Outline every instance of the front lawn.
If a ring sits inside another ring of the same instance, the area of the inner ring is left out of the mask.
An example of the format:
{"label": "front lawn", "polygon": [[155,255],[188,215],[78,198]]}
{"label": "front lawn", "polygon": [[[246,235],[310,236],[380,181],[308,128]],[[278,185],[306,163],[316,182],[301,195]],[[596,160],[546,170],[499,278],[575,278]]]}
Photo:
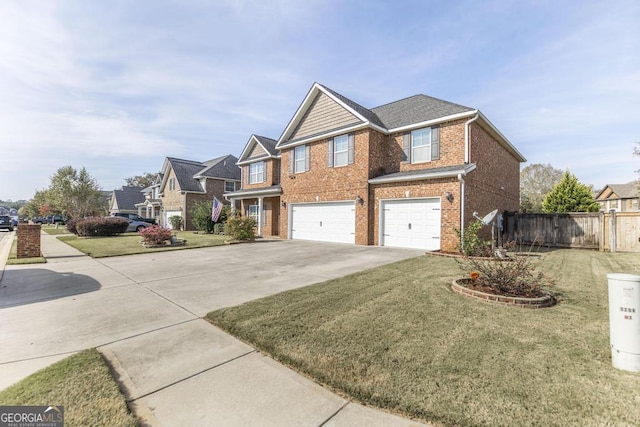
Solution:
{"label": "front lawn", "polygon": [[84,253],[94,258],[106,257],[173,250],[206,247],[221,245],[229,238],[228,236],[208,234],[196,234],[192,232],[176,232],[178,238],[187,240],[184,245],[155,248],[143,248],[140,243],[141,237],[136,233],[126,233],[118,236],[108,237],[94,237],[88,238],[78,237],[74,235],[66,236],[59,236],[58,239],[70,245]]}
{"label": "front lawn", "polygon": [[315,379],[360,401],[422,420],[449,426],[508,425],[640,425],[640,375],[613,369],[610,357],[606,274],[610,272],[640,273],[639,254],[615,254],[576,250],[558,250],[547,253],[541,260],[541,268],[556,280],[555,292],[561,302],[554,307],[536,310],[492,305],[458,295],[450,290],[451,280],[462,276],[454,260],[442,257],[423,256],[233,307],[208,313],[208,320],[283,362]]}
{"label": "front lawn", "polygon": [[101,356],[96,349],[79,352],[32,375],[0,392],[0,404],[20,406],[41,406],[45,405],[64,406],[65,426],[137,426],[138,422],[128,409],[124,398]]}
{"label": "front lawn", "polygon": [[61,225],[56,225],[44,224],[41,226],[41,230],[50,235],[70,234],[65,225],[59,224]]}

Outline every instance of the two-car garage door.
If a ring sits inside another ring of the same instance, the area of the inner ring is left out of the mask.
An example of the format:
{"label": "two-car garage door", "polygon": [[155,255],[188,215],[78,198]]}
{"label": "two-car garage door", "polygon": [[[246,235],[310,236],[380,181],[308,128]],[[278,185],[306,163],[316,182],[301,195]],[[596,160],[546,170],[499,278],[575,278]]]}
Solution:
{"label": "two-car garage door", "polygon": [[424,199],[409,199],[385,200],[381,202],[381,228],[380,245],[389,246],[430,250],[440,250],[441,212],[441,203],[439,198],[426,198]]}
{"label": "two-car garage door", "polygon": [[353,201],[347,202],[314,203],[304,204],[292,204],[290,221],[291,227],[291,238],[296,239],[355,244],[355,205]]}

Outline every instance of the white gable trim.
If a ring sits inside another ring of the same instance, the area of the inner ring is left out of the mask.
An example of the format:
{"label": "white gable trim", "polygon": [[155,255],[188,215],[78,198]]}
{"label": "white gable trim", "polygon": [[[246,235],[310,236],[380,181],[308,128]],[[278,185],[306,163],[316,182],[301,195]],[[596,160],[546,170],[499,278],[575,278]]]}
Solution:
{"label": "white gable trim", "polygon": [[[326,90],[323,86],[316,82],[313,85],[300,106],[288,124],[276,145],[276,149],[279,149],[284,146],[290,146],[287,144],[283,144],[298,124],[308,109],[318,93],[322,92],[331,99],[363,122],[364,125],[372,125],[366,118],[350,107],[335,96]],[[324,137],[329,134],[325,134]]]}
{"label": "white gable trim", "polygon": [[[241,154],[237,163],[235,164],[239,165],[244,164],[241,162],[245,162],[244,158],[248,153],[250,151],[249,148],[256,144],[260,145],[267,154],[266,156],[260,158],[260,159],[267,158],[273,158],[277,156],[270,154],[270,152],[258,139],[255,134],[252,134],[249,140],[245,146]],[[252,161],[254,160],[256,159],[252,159]]]}

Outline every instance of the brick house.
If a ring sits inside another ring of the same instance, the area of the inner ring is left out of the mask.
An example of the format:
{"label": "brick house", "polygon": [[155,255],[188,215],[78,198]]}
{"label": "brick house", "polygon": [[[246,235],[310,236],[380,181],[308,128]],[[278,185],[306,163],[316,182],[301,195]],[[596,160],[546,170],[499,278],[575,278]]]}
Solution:
{"label": "brick house", "polygon": [[474,210],[483,215],[491,210],[516,211],[519,207],[519,173],[524,157],[479,110],[423,95],[417,95],[377,107],[368,109],[320,84],[315,83],[277,141],[255,135],[250,138],[239,159],[243,177],[241,190],[227,194],[228,199],[242,202],[243,213],[257,218],[259,235],[276,236],[286,239],[300,239],[370,245],[380,245],[434,250],[455,251],[459,242],[454,229],[471,220]]}
{"label": "brick house", "polygon": [[608,211],[613,210],[621,212],[634,211],[639,211],[640,187],[637,181],[624,184],[607,184],[595,197],[596,201],[600,204],[600,210],[608,212]]}
{"label": "brick house", "polygon": [[109,198],[109,206],[108,210],[110,214],[117,213],[137,213],[137,209],[136,205],[144,200],[143,188],[136,186],[124,186],[119,190],[113,190]]}
{"label": "brick house", "polygon": [[172,227],[169,218],[173,216],[181,216],[184,230],[194,230],[190,212],[196,203],[203,201],[212,202],[214,196],[223,203],[225,200],[224,195],[238,189],[240,185],[240,169],[236,164],[238,160],[234,155],[227,155],[203,162],[167,157],[160,173],[162,178],[157,190],[160,203],[160,224],[166,227]]}

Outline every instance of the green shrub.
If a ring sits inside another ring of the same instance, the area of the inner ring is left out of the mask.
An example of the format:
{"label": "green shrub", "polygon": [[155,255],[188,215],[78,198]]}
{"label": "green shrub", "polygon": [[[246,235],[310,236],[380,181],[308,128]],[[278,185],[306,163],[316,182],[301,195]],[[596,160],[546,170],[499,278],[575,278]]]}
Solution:
{"label": "green shrub", "polygon": [[76,221],[75,226],[76,234],[79,236],[91,237],[104,236],[112,236],[126,232],[130,222],[124,218],[118,217],[90,217],[88,218],[83,218]]}
{"label": "green shrub", "polygon": [[177,230],[181,230],[182,229],[183,221],[181,216],[176,215],[169,217],[169,221],[173,229]]}
{"label": "green shrub", "polygon": [[224,224],[222,223],[216,223],[214,226],[214,228],[213,233],[218,235],[223,234],[224,234]]}
{"label": "green shrub", "polygon": [[491,243],[482,239],[477,235],[484,226],[481,220],[474,220],[468,224],[464,231],[464,235],[463,237],[459,229],[453,228],[459,239],[458,248],[461,252],[469,256],[480,256],[485,255]]}
{"label": "green shrub", "polygon": [[235,240],[251,240],[255,238],[255,228],[256,224],[253,218],[245,217],[230,217],[225,223],[225,233]]}

